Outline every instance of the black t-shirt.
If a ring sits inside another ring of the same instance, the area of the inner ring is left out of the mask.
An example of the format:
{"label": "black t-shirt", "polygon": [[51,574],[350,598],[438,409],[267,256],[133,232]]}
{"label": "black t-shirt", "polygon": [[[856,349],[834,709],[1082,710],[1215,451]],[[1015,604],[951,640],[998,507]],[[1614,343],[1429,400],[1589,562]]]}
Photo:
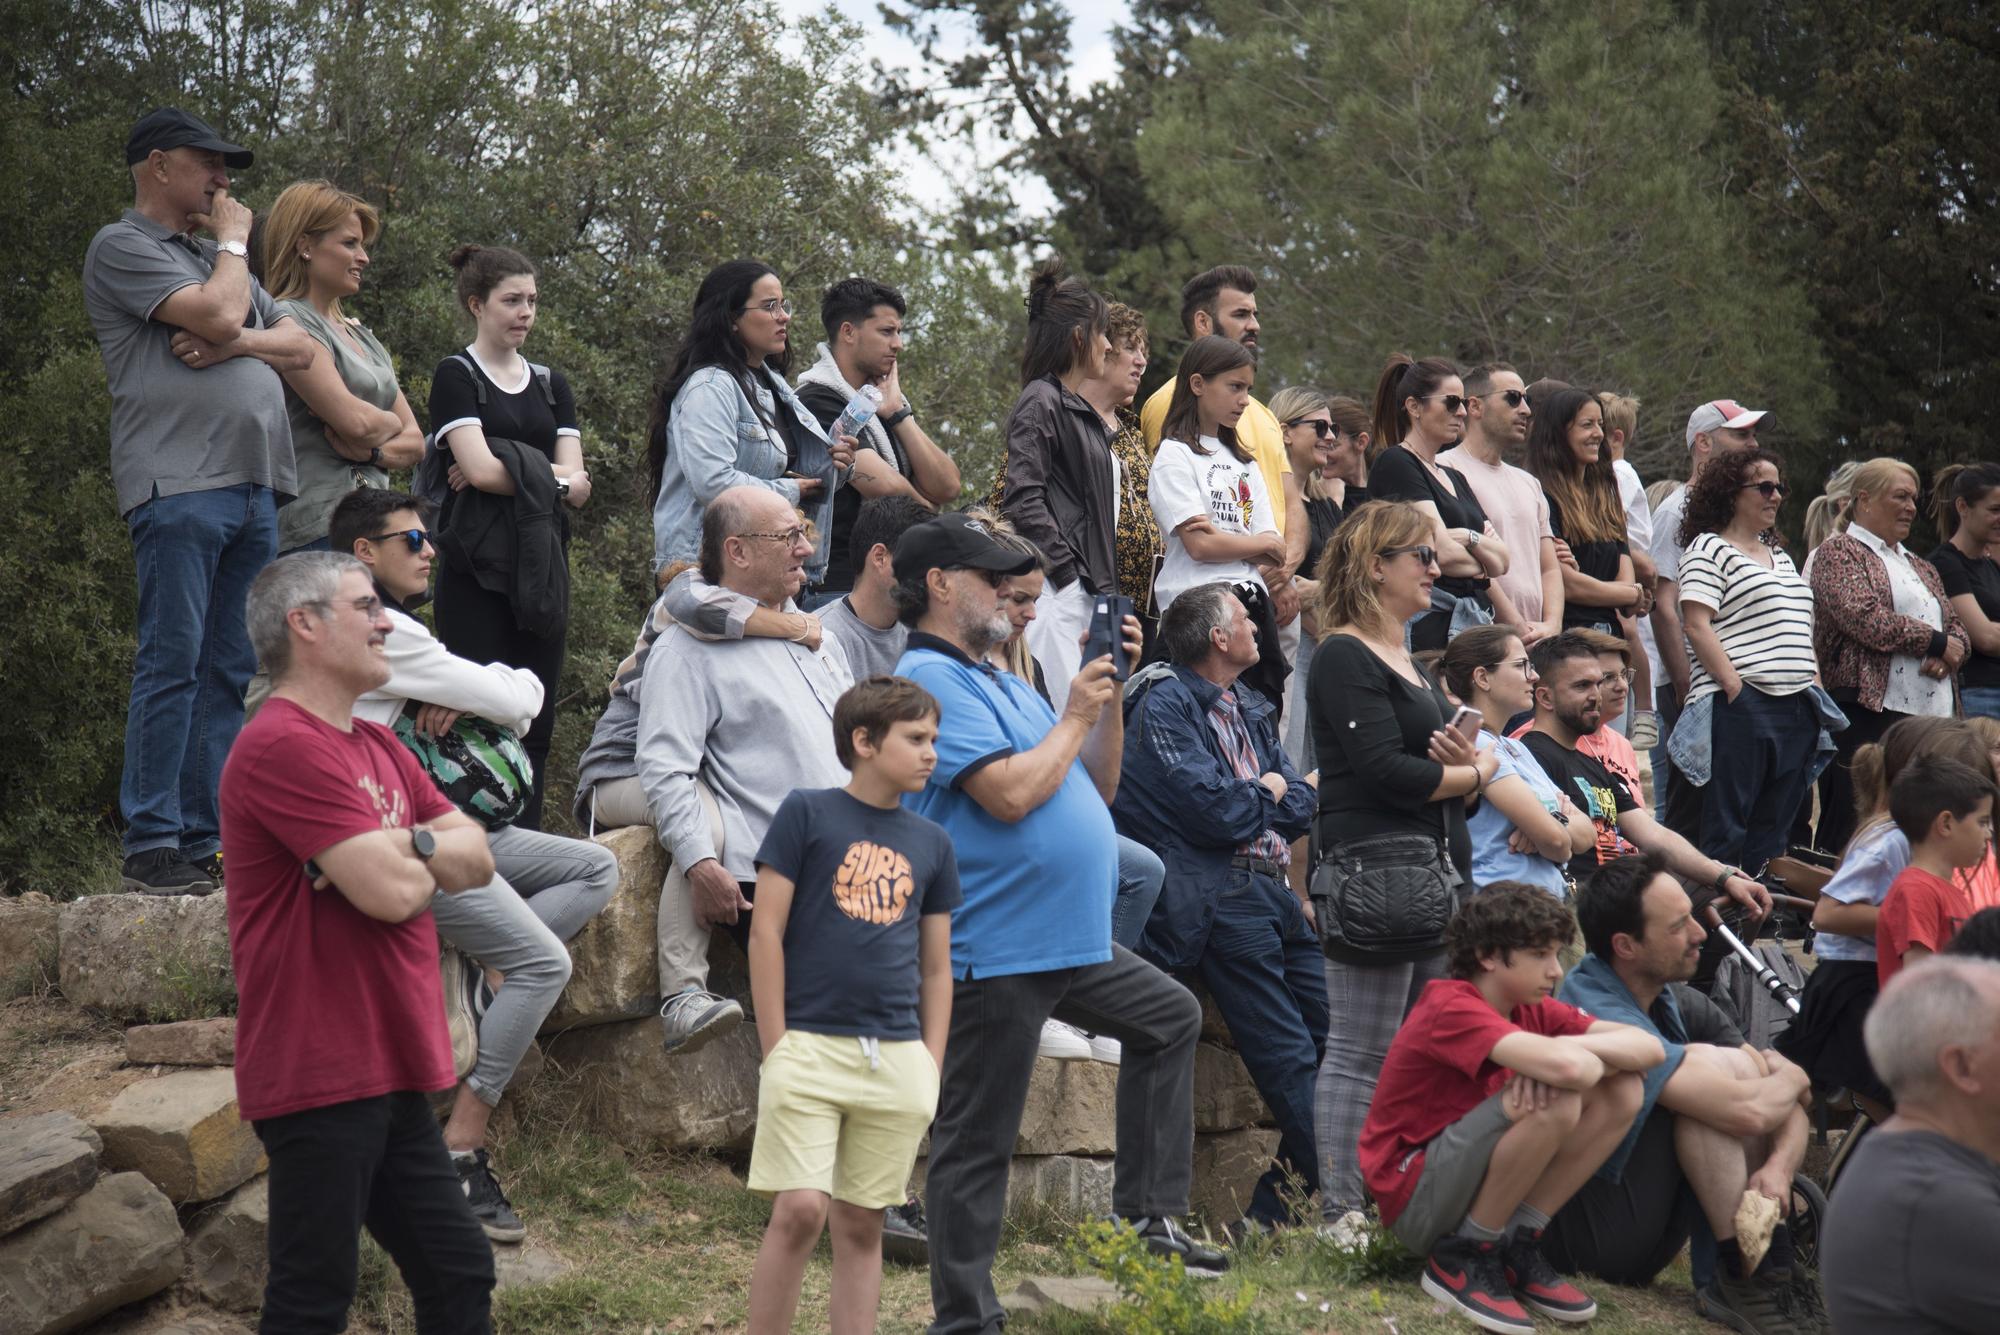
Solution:
{"label": "black t-shirt", "polygon": [[1992,1264],[1993,1239],[2000,1234],[2000,1163],[1930,1130],[1877,1130],[1858,1146],[1840,1179],[1842,1202],[1826,1219],[1821,1272],[1828,1312],[1836,1328],[1845,1332],[1894,1332],[1898,1335],[1982,1335],[1994,1329],[2000,1309],[2000,1268]]}
{"label": "black t-shirt", "polygon": [[[864,499],[846,478],[835,492],[829,539],[827,569],[820,585],[820,591],[830,593],[852,591],[856,568],[850,552],[852,527]],[[833,423],[841,414],[852,395],[840,395],[828,386],[811,382],[799,385],[796,391],[801,402],[830,434]]]}
{"label": "black t-shirt", "polygon": [[[1630,551],[1627,539],[1581,541],[1566,535],[1563,517],[1555,496],[1548,496],[1552,534],[1568,544],[1582,574],[1607,583],[1618,580],[1620,560]],[[1563,619],[1564,628],[1615,623],[1616,608],[1575,604],[1566,598]]]}
{"label": "black t-shirt", "polygon": [[[560,371],[550,370],[550,385],[556,401],[551,406],[537,377],[530,371],[526,385],[519,393],[504,392],[478,365],[468,350],[442,361],[435,372],[428,406],[433,433],[441,438],[455,425],[477,421],[486,437],[518,440],[543,452],[553,463],[558,434],[577,434],[576,408],[570,388]],[[483,381],[487,399],[483,406],[478,403],[478,383]]]}
{"label": "black t-shirt", "polygon": [[[1970,558],[1949,543],[1943,543],[1930,554],[1929,560],[1937,570],[1948,598],[1971,594],[1980,610],[1990,622],[2000,623],[2000,563],[1990,557]],[[2000,688],[2000,657],[1982,654],[1975,649],[1961,668],[1960,683],[1963,688]]]}
{"label": "black t-shirt", "polygon": [[[1412,452],[1398,445],[1384,450],[1370,469],[1366,499],[1420,503],[1426,501],[1434,503],[1446,528],[1459,528],[1482,534],[1489,520],[1466,478],[1458,471],[1447,466],[1439,469],[1449,479],[1454,490],[1449,492]],[[1460,598],[1486,592],[1489,579],[1445,576],[1436,581],[1437,587]]]}
{"label": "black t-shirt", "polygon": [[784,935],[786,1026],[812,1032],[890,1040],[919,1040],[920,916],[952,911],[962,900],[950,836],[938,825],[900,807],[885,810],[860,801],[842,789],[798,790],[789,794],[774,817],[755,860],[794,881],[795,889]]}
{"label": "black t-shirt", "polygon": [[1346,514],[1351,512],[1370,499],[1368,492],[1360,487],[1348,486],[1343,503],[1327,498],[1306,497],[1304,502],[1309,528],[1308,548],[1299,573],[1308,578],[1317,578],[1319,562],[1327,542]]}
{"label": "black t-shirt", "polygon": [[1618,832],[1617,816],[1641,805],[1625,781],[1589,755],[1563,746],[1548,734],[1533,728],[1521,738],[1552,781],[1591,819],[1598,834],[1593,848],[1573,856],[1568,865],[1569,876],[1580,883],[1602,865],[1638,850]]}

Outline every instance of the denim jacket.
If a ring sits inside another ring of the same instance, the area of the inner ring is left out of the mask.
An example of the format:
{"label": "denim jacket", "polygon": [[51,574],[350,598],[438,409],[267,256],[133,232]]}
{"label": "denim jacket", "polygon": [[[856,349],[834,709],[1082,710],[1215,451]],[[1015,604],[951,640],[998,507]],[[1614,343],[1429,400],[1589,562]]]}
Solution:
{"label": "denim jacket", "polygon": [[[1669,755],[1674,765],[1688,781],[1698,787],[1707,786],[1713,771],[1713,713],[1718,693],[1710,692],[1689,703],[1681,714],[1667,743]],[[1836,748],[1830,733],[1846,730],[1850,720],[1822,687],[1814,685],[1807,687],[1820,727],[1812,768],[1812,777],[1816,779],[1833,757]]]}
{"label": "denim jacket", "polygon": [[1286,799],[1279,803],[1259,780],[1236,778],[1209,720],[1207,711],[1222,689],[1185,667],[1160,663],[1135,676],[1125,689],[1126,732],[1120,782],[1112,812],[1119,832],[1152,848],[1166,864],[1162,889],[1141,941],[1140,953],[1165,969],[1189,968],[1201,959],[1220,897],[1246,884],[1253,873],[1230,866],[1238,848],[1269,828],[1289,842],[1307,833],[1318,799],[1283,752],[1274,729],[1272,705],[1240,680],[1234,687],[1254,747],[1260,772],[1277,772],[1287,783]]}
{"label": "denim jacket", "polygon": [[[654,570],[677,560],[698,560],[702,514],[721,492],[733,486],[752,485],[774,490],[796,506],[800,505],[798,480],[782,477],[788,467],[786,450],[771,440],[750,399],[728,369],[708,365],[693,372],[677,393],[668,418],[668,443],[660,490],[653,507]],[[801,461],[824,485],[819,495],[800,507],[817,530],[816,545],[805,572],[810,583],[817,584],[826,574],[834,492],[841,479],[824,453],[818,461]],[[768,382],[776,388],[778,413],[790,412],[810,436],[824,443],[827,433],[780,376],[772,374]]]}

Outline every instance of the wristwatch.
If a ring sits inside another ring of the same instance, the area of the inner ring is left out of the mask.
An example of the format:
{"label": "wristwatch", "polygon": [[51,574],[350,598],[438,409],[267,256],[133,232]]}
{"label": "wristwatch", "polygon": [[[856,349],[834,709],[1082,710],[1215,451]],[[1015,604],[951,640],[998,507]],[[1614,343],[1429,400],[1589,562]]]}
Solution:
{"label": "wristwatch", "polygon": [[383,454],[380,446],[371,447],[370,455],[368,461],[371,466],[381,467],[383,462]]}
{"label": "wristwatch", "polygon": [[907,404],[894,413],[883,419],[885,429],[891,430],[913,416],[913,411]]}
{"label": "wristwatch", "polygon": [[243,241],[229,240],[224,240],[217,243],[218,252],[231,254],[247,262],[248,254],[247,246]]}
{"label": "wristwatch", "polygon": [[434,856],[437,850],[437,844],[434,833],[427,827],[419,825],[411,829],[412,850],[420,860],[427,862]]}
{"label": "wristwatch", "polygon": [[1742,870],[1725,864],[1711,884],[1711,888],[1720,893],[1726,893],[1726,884],[1730,879],[1740,876],[1748,876]]}
{"label": "wristwatch", "polygon": [[1470,551],[1477,548],[1482,539],[1482,534],[1468,528],[1464,546]]}

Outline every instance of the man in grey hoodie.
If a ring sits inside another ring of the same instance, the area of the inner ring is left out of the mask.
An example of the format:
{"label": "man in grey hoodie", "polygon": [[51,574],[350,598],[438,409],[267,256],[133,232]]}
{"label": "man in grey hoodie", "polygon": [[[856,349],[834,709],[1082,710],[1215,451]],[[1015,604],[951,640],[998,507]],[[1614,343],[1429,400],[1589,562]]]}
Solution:
{"label": "man in grey hoodie", "polygon": [[862,385],[873,384],[884,396],[878,415],[861,426],[854,466],[835,495],[827,570],[819,591],[827,598],[851,591],[858,571],[850,553],[850,535],[861,503],[876,497],[907,496],[935,509],[956,498],[962,483],[957,465],[920,427],[899,382],[898,358],[903,347],[904,298],[895,288],[864,278],[852,277],[835,282],[823,295],[821,313],[827,341],[817,346],[817,361],[799,376],[795,389],[801,402],[828,429]]}

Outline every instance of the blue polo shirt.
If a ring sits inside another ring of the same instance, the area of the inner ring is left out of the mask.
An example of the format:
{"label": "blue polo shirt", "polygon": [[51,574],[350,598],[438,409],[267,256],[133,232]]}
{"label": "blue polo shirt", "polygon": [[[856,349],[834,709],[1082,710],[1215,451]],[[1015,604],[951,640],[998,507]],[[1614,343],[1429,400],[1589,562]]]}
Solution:
{"label": "blue polo shirt", "polygon": [[1057,715],[1029,684],[1006,672],[973,661],[953,644],[922,632],[913,632],[896,672],[921,685],[938,700],[941,713],[936,766],[924,790],[904,797],[906,808],[942,826],[950,836],[958,864],[962,902],[952,915],[952,964],[955,978],[968,979],[1046,971],[1106,962],[1111,958],[1110,924],[1117,877],[1116,837],[1111,815],[1081,762],[1073,762],[1055,794],[1017,823],[993,817],[962,788],[982,767],[1036,747],[1056,725]]}

